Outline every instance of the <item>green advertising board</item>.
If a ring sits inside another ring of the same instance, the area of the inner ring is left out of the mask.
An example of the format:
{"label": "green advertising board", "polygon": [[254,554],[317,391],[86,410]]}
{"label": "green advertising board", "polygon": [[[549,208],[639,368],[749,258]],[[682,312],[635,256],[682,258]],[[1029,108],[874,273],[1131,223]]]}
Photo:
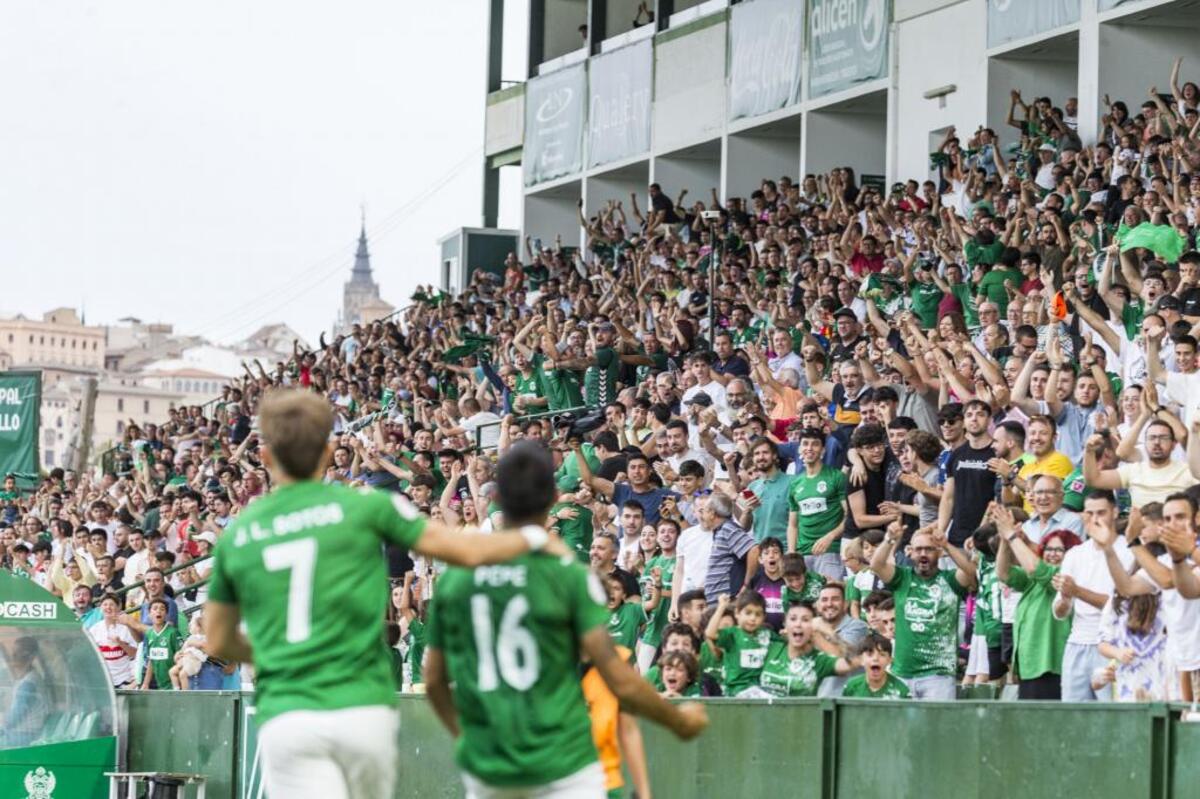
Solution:
{"label": "green advertising board", "polygon": [[10,372],[0,372],[0,476],[12,473],[22,476],[22,482],[27,486],[36,480],[39,471],[38,442],[41,390],[41,374],[37,372]]}
{"label": "green advertising board", "polygon": [[807,75],[810,98],[814,99],[848,89],[860,84],[881,78],[888,74],[888,42],[891,17],[891,0],[812,0],[808,13],[809,46]]}

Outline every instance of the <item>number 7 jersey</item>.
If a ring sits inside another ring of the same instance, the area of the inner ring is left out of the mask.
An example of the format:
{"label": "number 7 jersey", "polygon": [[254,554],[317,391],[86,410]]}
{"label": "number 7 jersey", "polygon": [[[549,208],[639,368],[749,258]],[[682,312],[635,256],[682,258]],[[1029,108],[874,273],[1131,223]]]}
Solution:
{"label": "number 7 jersey", "polygon": [[246,508],[220,537],[216,546],[209,600],[236,605],[245,623],[256,671],[256,707],[260,724],[281,713],[294,710],[330,710],[373,705],[394,706],[396,687],[384,636],[384,622],[389,590],[382,546],[385,541],[411,548],[419,539],[427,522],[405,498],[376,491],[357,491],[341,486],[305,481],[279,487]]}
{"label": "number 7 jersey", "polygon": [[429,648],[442,651],[449,674],[462,733],[455,747],[458,766],[489,785],[500,787],[543,785],[570,775],[597,760],[588,713],[581,689],[580,640],[590,630],[607,625],[606,594],[598,578],[577,561],[531,552],[503,564],[473,569],[452,568],[438,581],[428,623]]}

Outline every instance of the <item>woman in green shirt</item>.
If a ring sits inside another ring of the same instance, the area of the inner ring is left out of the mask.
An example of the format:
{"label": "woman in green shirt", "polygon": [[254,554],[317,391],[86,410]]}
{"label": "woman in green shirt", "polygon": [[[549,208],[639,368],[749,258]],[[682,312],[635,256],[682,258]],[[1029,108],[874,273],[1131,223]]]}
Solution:
{"label": "woman in green shirt", "polygon": [[996,562],[996,576],[1003,582],[1020,593],[1014,624],[1014,662],[1020,681],[1018,695],[1020,699],[1057,700],[1061,699],[1061,678],[1063,653],[1071,628],[1071,618],[1056,619],[1052,609],[1056,593],[1051,580],[1059,571],[1066,551],[1080,543],[1080,539],[1071,531],[1057,530],[1047,533],[1035,549],[1012,522],[1011,512],[1004,509],[994,513],[1001,539]]}

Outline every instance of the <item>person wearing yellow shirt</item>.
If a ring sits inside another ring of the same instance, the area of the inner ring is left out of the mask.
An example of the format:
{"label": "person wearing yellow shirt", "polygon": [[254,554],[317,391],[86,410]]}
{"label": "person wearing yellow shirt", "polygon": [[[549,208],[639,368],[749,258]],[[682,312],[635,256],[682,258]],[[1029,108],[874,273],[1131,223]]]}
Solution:
{"label": "person wearing yellow shirt", "polygon": [[1074,469],[1072,462],[1062,453],[1055,450],[1054,445],[1057,427],[1053,419],[1045,415],[1032,415],[1026,425],[1026,441],[1028,453],[1032,455],[1033,460],[1023,463],[1017,472],[1014,482],[1016,488],[1024,497],[1024,508],[1027,513],[1033,513],[1033,507],[1030,500],[1031,485],[1029,479],[1034,476],[1046,474],[1065,479]]}
{"label": "person wearing yellow shirt", "polygon": [[[651,795],[646,758],[640,729],[631,715],[621,712],[618,699],[611,691],[595,668],[587,664],[581,682],[582,691],[592,723],[593,738],[601,764],[605,772],[607,799],[620,799],[624,794],[624,782],[622,772],[622,758],[624,757],[638,799],[650,799]],[[633,654],[625,647],[615,646],[619,657],[628,662]]]}
{"label": "person wearing yellow shirt", "polygon": [[70,559],[65,565],[62,550],[53,559],[50,581],[55,593],[69,600],[72,595],[74,588],[78,585],[84,585],[90,588],[96,583],[97,579],[82,551],[75,551]]}

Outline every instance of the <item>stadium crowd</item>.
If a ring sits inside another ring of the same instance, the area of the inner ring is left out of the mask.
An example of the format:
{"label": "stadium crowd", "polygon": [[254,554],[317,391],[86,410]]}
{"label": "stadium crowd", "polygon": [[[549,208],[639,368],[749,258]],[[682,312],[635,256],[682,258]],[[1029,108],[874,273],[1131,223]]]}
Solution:
{"label": "stadium crowd", "polygon": [[[1107,106],[1101,139],[1085,146],[1076,132],[1075,99],[1013,96],[1008,129],[949,132],[930,162],[936,178],[881,187],[859,182],[853,169],[763,182],[749,197],[689,202],[653,184],[643,212],[635,195],[579,217],[587,245],[526,246],[494,273],[477,271],[459,297],[424,287],[406,309],[270,366],[252,363],[212,406],[180,408],[162,423],[128,427],[113,470],[96,478],[55,469],[32,494],[6,483],[0,515],[0,564],[60,594],[94,636],[118,687],[213,688],[251,679],[207,654],[200,613],[211,548],[235,514],[271,487],[258,456],[255,408],[273,386],[301,386],[328,398],[336,413],[337,446],[326,480],[404,493],[426,513],[456,526],[496,527],[494,458],[518,439],[544,441],[558,465],[553,527],[607,582],[611,634],[662,693],[674,696],[831,696],[954,699],[964,686],[1005,687],[1022,698],[1078,701],[1195,699],[1200,668],[1200,579],[1195,530],[1200,487],[1200,252],[1195,251],[1200,200],[1200,89],[1179,82],[1177,63],[1169,97],[1152,90],[1135,114],[1120,100]],[[388,551],[393,581],[389,633],[400,683],[420,690],[425,607],[436,591],[440,564]]]}

